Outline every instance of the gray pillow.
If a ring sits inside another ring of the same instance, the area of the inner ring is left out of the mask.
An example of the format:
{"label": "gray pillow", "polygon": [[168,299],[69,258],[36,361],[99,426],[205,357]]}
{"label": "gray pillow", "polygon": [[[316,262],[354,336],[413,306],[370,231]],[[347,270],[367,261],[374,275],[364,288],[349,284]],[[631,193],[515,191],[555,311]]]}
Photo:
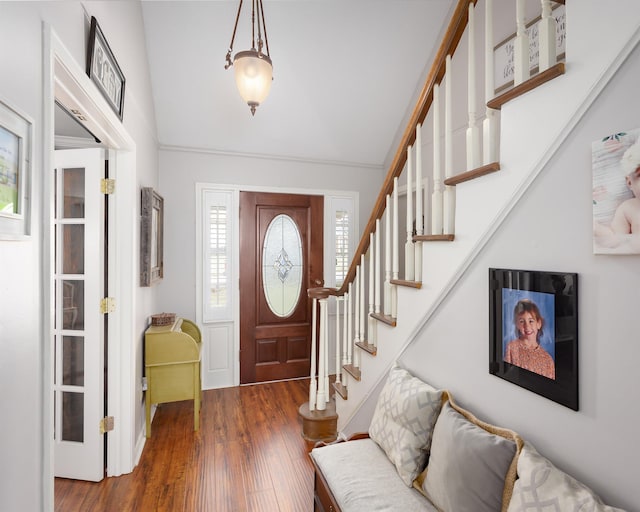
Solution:
{"label": "gray pillow", "polygon": [[[522,442],[515,433],[494,427],[478,420],[468,412],[453,406],[449,401],[443,407],[434,429],[430,458],[421,487],[425,495],[441,510],[448,512],[494,512],[507,509],[514,480],[507,475],[515,470],[517,455]],[[505,499],[505,486],[510,486]]]}
{"label": "gray pillow", "polygon": [[398,366],[394,366],[389,373],[388,379],[379,396],[369,430],[370,437],[379,445],[396,468],[399,475],[406,485],[409,487],[425,466],[430,447],[433,428],[441,408],[443,391],[435,389]]}

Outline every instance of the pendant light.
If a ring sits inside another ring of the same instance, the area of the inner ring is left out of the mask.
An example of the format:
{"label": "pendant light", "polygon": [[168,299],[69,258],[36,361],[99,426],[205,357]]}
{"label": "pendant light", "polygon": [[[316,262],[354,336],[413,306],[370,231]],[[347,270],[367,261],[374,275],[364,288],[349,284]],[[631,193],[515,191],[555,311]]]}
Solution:
{"label": "pendant light", "polygon": [[[255,115],[255,110],[268,96],[273,78],[272,62],[270,58],[267,34],[264,16],[263,0],[251,0],[252,4],[251,20],[252,30],[251,49],[237,52],[231,61],[231,57],[235,36],[242,8],[243,0],[240,0],[230,45],[226,57],[225,70],[234,65],[236,85],[241,96],[250,108],[252,115]],[[262,53],[264,48],[267,53]]]}

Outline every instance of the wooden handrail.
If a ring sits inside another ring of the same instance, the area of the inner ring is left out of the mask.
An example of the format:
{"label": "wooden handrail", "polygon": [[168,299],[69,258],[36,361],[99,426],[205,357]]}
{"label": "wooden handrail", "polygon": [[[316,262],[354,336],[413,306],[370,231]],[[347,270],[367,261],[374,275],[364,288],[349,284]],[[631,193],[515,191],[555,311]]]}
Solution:
{"label": "wooden handrail", "polygon": [[[356,269],[361,259],[361,255],[365,254],[369,246],[370,236],[375,230],[376,220],[381,218],[385,210],[386,196],[393,191],[394,178],[401,176],[407,157],[407,148],[415,142],[415,130],[418,123],[423,123],[432,104],[434,85],[440,84],[445,74],[445,63],[447,55],[453,55],[466,28],[468,21],[468,8],[471,3],[475,6],[478,0],[458,0],[457,4],[442,42],[437,53],[392,162],[361,238],[346,276],[341,287],[331,293],[327,293],[329,289],[323,289],[321,294],[342,296],[347,292],[349,283],[355,278]],[[308,291],[317,297],[316,292]]]}

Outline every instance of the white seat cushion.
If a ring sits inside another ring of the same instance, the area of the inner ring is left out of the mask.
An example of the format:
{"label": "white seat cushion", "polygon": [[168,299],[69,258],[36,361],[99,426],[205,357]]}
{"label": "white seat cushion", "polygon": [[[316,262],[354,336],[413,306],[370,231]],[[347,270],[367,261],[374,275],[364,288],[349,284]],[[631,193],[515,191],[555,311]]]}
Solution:
{"label": "white seat cushion", "polygon": [[320,469],[342,511],[347,512],[418,511],[437,512],[431,503],[415,489],[407,487],[398,474],[395,467],[389,460],[382,449],[372,439],[360,439],[313,449],[311,453],[312,458]]}

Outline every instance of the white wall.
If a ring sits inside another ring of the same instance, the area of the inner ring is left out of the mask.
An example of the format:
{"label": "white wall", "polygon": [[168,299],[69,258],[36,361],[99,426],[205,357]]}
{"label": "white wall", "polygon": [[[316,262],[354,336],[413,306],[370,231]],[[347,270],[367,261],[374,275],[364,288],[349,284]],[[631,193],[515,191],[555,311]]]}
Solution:
{"label": "white wall", "polygon": [[[220,155],[190,151],[160,150],[160,192],[165,202],[165,238],[164,255],[165,277],[158,287],[158,310],[175,312],[188,318],[195,318],[196,298],[195,210],[195,184],[199,182],[220,185],[246,186],[251,188],[262,187],[271,191],[275,188],[303,190],[343,190],[359,192],[359,218],[360,230],[366,224],[382,182],[383,170],[364,167],[347,167],[329,163],[295,161]],[[359,231],[356,243],[361,235]]]}
{"label": "white wall", "polygon": [[[43,21],[49,24],[80,65],[84,69],[90,15],[96,16],[127,79],[125,99],[124,125],[137,144],[137,174],[143,182],[157,183],[157,153],[155,141],[155,122],[148,79],[140,6],[134,2],[85,2],[86,14],[82,2],[1,2],[0,10],[0,60],[5,70],[0,76],[0,98],[34,120],[34,147],[31,239],[18,242],[0,242],[0,387],[3,391],[0,404],[4,412],[0,428],[0,450],[4,462],[0,471],[0,510],[49,510],[53,487],[43,462],[51,432],[42,432],[44,404],[43,393],[51,388],[43,381],[43,354],[50,349],[49,337],[43,324],[44,284],[43,265],[48,256],[43,254],[44,242],[43,181],[49,170],[43,168],[43,139],[53,135],[43,133]],[[136,296],[139,333],[143,330],[142,323],[154,308],[151,291],[141,290]],[[131,222],[138,223],[139,212],[131,212]],[[125,343],[141,345],[140,339],[128,339]],[[135,364],[141,368],[142,362],[140,350]],[[138,430],[144,422],[137,418]]]}
{"label": "white wall", "polygon": [[[561,468],[594,488],[609,504],[631,510],[640,510],[640,499],[635,462],[640,455],[640,449],[636,443],[640,396],[637,380],[640,351],[636,326],[638,291],[640,287],[639,256],[605,256],[592,254],[591,142],[608,134],[640,127],[640,106],[636,100],[640,62],[640,49],[636,49],[523,197],[504,223],[400,359],[401,364],[432,384],[449,389],[460,404],[486,420],[516,430]],[[488,373],[488,267],[575,272],[579,274],[579,374],[580,410],[575,412]],[[364,425],[377,395],[377,390],[360,413],[359,422]]]}

